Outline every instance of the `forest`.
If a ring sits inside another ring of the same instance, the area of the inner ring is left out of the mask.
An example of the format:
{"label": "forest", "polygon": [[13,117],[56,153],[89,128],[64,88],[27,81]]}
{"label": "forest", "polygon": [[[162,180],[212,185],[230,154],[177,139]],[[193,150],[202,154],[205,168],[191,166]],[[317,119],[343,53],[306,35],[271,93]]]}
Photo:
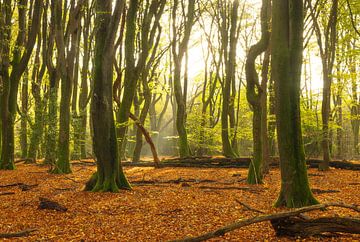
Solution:
{"label": "forest", "polygon": [[308,241],[355,241],[360,239],[360,0],[40,0],[0,0],[0,240],[41,241],[289,241],[301,239]]}

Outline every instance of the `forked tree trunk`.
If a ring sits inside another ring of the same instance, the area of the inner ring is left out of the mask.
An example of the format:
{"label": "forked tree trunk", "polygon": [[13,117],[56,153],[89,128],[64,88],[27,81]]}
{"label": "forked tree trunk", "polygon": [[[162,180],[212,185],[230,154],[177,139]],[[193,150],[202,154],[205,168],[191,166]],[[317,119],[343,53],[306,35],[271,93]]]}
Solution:
{"label": "forked tree trunk", "polygon": [[[113,71],[114,49],[114,40],[123,10],[125,6],[125,1],[117,1],[112,14],[112,1],[96,0],[96,14],[95,23],[97,27],[97,31],[95,36],[94,91],[91,104],[91,116],[93,124],[93,147],[96,158],[97,166],[97,171],[90,179],[86,185],[85,190],[99,192],[116,192],[121,188],[129,189],[130,185],[127,180],[121,166],[119,157],[113,109]],[[123,130],[119,138],[122,139],[125,137],[126,126],[124,125],[128,120],[129,113],[136,87],[136,79],[132,78],[134,74],[132,67],[134,67],[134,50],[135,28],[138,0],[130,1],[129,11],[127,16],[126,49],[127,70],[125,74],[125,88],[120,110],[123,126],[119,129]]]}

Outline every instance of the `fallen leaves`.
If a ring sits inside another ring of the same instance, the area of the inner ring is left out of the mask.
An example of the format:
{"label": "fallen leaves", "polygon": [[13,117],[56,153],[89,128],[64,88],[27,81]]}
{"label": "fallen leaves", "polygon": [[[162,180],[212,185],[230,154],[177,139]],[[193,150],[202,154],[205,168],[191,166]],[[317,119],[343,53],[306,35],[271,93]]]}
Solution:
{"label": "fallen leaves", "polygon": [[[279,170],[273,169],[263,185],[247,185],[243,179],[247,174],[247,169],[223,168],[218,169],[186,168],[167,168],[157,169],[141,167],[124,168],[129,180],[134,182],[133,191],[122,191],[118,194],[82,192],[83,186],[94,170],[94,166],[78,165],[76,171],[70,175],[56,175],[47,173],[47,167],[19,164],[16,171],[0,171],[0,193],[9,192],[13,194],[0,197],[0,233],[9,233],[34,228],[38,229],[25,238],[30,241],[41,240],[66,241],[79,239],[102,241],[108,240],[129,241],[164,241],[197,235],[210,231],[240,219],[257,215],[256,211],[245,209],[241,203],[267,214],[283,210],[271,207],[278,194],[280,183]],[[341,201],[352,204],[360,204],[358,194],[359,174],[355,171],[332,169],[328,172],[320,173],[315,169],[309,169],[309,177],[312,187],[320,191],[335,190],[340,192],[334,193],[320,193],[315,196],[322,202],[336,202]],[[213,241],[231,241],[278,240],[269,223],[260,223],[230,233]],[[49,210],[38,210],[39,197],[44,197],[57,202],[69,209],[65,213]],[[352,216],[352,212],[337,208],[321,213],[327,215],[339,214]],[[360,236],[342,235],[338,241],[360,239]],[[31,185],[38,184],[25,192],[20,188],[19,183]],[[10,187],[1,187],[7,184],[18,184]],[[279,238],[283,241],[291,241],[286,238]],[[311,240],[321,240],[321,238],[311,238]],[[182,186],[185,182],[190,186]]]}

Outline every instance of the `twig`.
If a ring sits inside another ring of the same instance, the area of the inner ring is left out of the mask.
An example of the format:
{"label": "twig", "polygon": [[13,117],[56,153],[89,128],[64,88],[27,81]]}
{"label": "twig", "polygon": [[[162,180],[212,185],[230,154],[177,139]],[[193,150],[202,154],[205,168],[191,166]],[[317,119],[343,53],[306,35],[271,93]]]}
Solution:
{"label": "twig", "polygon": [[71,181],[75,183],[80,183],[80,182],[75,180],[75,179],[65,176],[63,178]]}

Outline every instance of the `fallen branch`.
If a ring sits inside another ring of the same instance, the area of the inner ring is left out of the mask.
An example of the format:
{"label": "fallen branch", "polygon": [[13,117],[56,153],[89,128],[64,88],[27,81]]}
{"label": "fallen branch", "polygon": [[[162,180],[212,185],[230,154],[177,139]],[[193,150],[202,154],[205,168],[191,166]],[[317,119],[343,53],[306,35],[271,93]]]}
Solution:
{"label": "fallen branch", "polygon": [[156,148],[149,133],[141,123],[137,117],[134,114],[130,113],[129,114],[129,118],[133,120],[137,126],[141,131],[145,139],[149,145],[153,156],[155,167],[159,167],[160,160],[158,156]]}
{"label": "fallen branch", "polygon": [[328,190],[324,190],[315,188],[316,189],[311,189],[314,194],[318,194],[333,193],[338,193],[341,191],[337,190],[330,190],[332,189]]}
{"label": "fallen branch", "polygon": [[263,214],[266,213],[262,211],[251,207],[243,202],[239,201],[241,200],[235,199],[235,201],[247,209],[247,210]]}
{"label": "fallen branch", "polygon": [[247,219],[240,220],[229,225],[220,228],[214,231],[209,232],[205,234],[195,237],[186,238],[178,240],[174,240],[174,242],[198,242],[225,235],[225,234],[229,232],[240,228],[246,226],[256,223],[267,221],[283,219],[286,218],[300,215],[301,213],[324,209],[328,207],[338,207],[351,209],[355,211],[360,212],[360,208],[356,206],[348,205],[341,203],[328,203],[324,204],[320,204],[301,208],[290,211],[283,212],[272,214],[268,214],[254,217]]}
{"label": "fallen branch", "polygon": [[198,186],[200,187],[196,187],[201,189],[218,190],[239,190],[246,191],[257,194],[261,192],[261,190],[259,189],[255,189],[247,187],[237,187],[233,186],[223,187],[205,186]]}
{"label": "fallen branch", "polygon": [[38,209],[46,209],[59,211],[64,212],[68,211],[67,210],[67,208],[62,205],[61,205],[57,202],[53,201],[49,199],[40,197],[39,199],[40,201],[40,205],[39,203]]}
{"label": "fallen branch", "polygon": [[27,191],[39,185],[37,184],[30,185],[23,183],[14,183],[12,184],[0,185],[0,188],[4,188],[17,186],[23,191]]}
{"label": "fallen branch", "polygon": [[20,162],[31,163],[36,163],[36,160],[34,160],[30,158],[24,158],[22,159],[18,159],[14,161],[15,164],[22,163]]}
{"label": "fallen branch", "polygon": [[9,238],[24,237],[28,236],[33,232],[38,230],[36,229],[27,229],[29,230],[25,230],[13,233],[0,233],[0,238]]}
{"label": "fallen branch", "polygon": [[87,161],[74,161],[76,162],[71,162],[71,165],[76,165],[91,166],[96,166],[96,162],[92,161],[93,162]]}
{"label": "fallen branch", "polygon": [[14,184],[10,184],[0,185],[0,188],[12,187],[17,186],[23,185],[23,183],[12,183]]}
{"label": "fallen branch", "polygon": [[16,193],[14,192],[2,192],[4,193],[0,193],[0,196],[7,195],[13,195]]}
{"label": "fallen branch", "polygon": [[20,184],[19,187],[22,191],[28,191],[35,187],[36,187],[40,184],[34,184],[30,185],[26,184]]}
{"label": "fallen branch", "polygon": [[[184,179],[180,177],[180,178],[173,180],[167,180],[163,181],[155,180],[136,180],[131,182],[133,185],[133,183],[140,184],[154,184],[158,183],[167,184],[179,184],[184,182],[197,183],[216,183],[218,182],[214,180],[204,179],[205,180],[197,179]],[[222,184],[224,184],[223,182]],[[232,182],[231,184],[233,184]]]}

